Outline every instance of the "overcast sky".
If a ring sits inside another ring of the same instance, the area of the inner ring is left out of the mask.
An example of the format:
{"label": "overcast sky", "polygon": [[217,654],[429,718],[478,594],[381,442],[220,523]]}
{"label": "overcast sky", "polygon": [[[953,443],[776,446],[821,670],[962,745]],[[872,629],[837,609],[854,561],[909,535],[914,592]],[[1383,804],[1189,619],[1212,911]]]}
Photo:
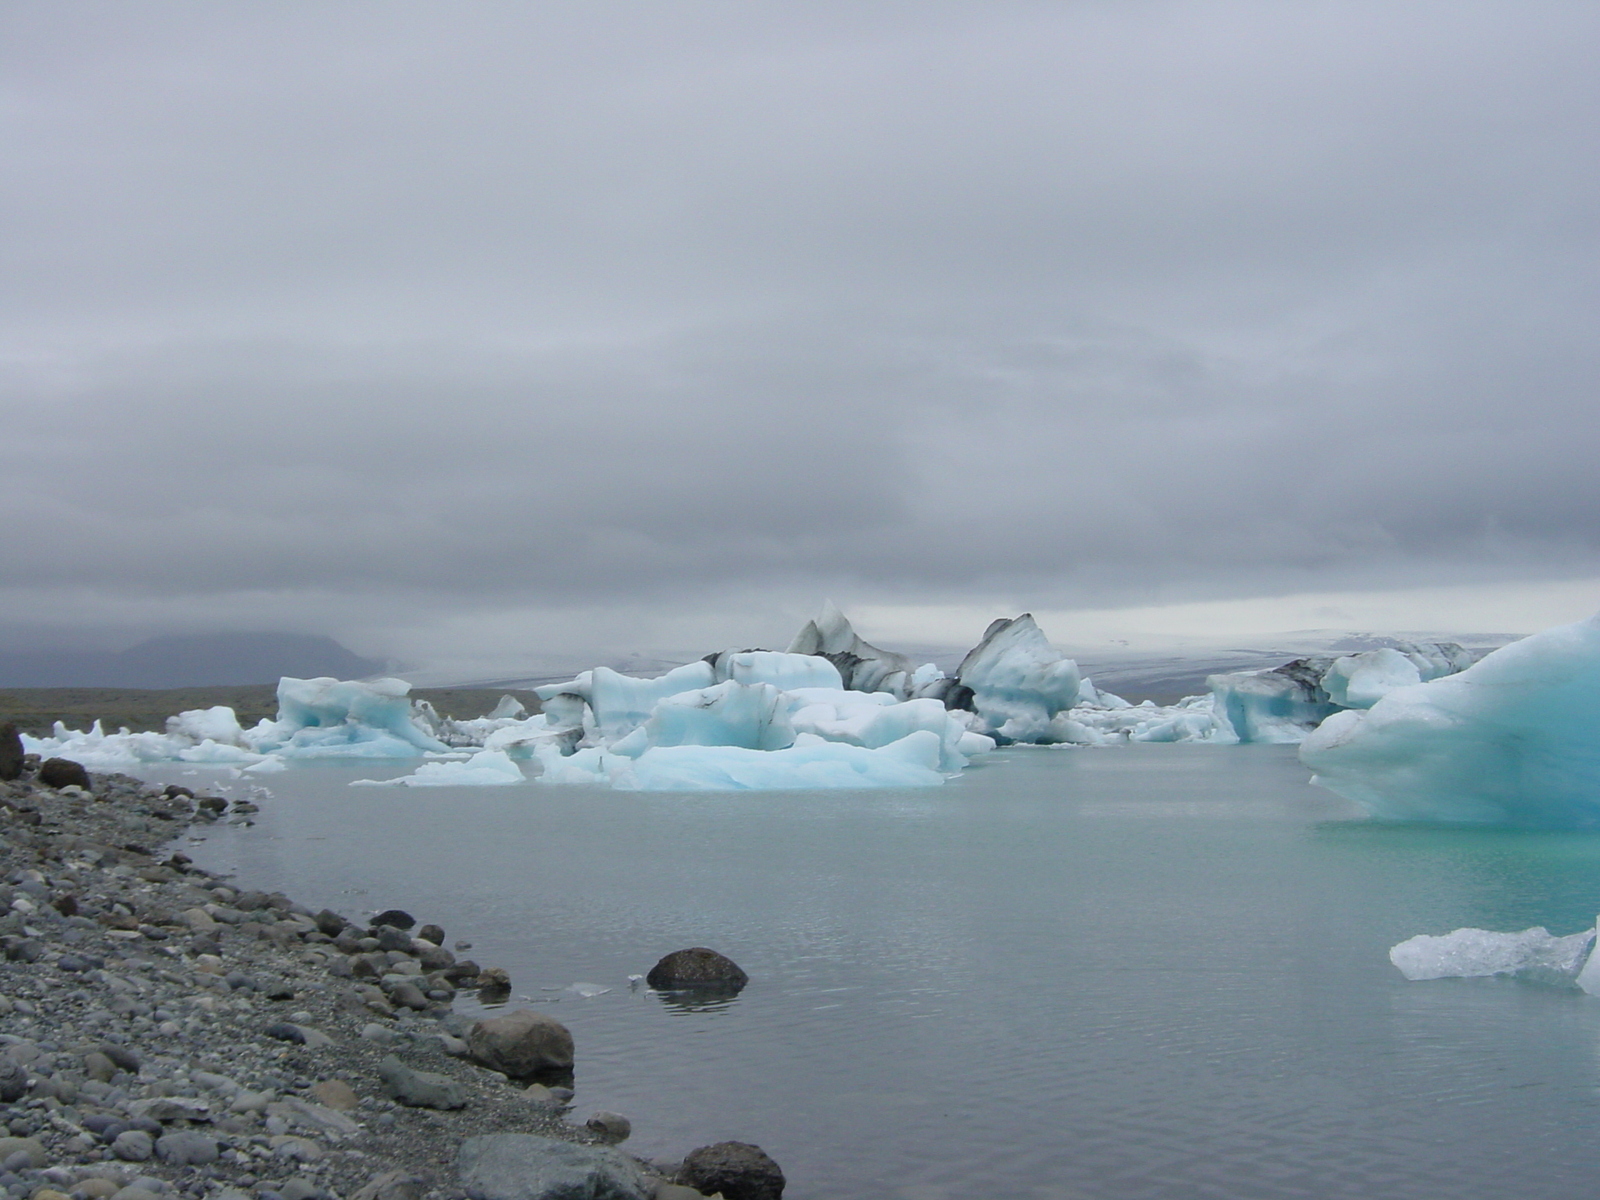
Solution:
{"label": "overcast sky", "polygon": [[1600,606],[1600,555],[1600,194],[1600,5],[1584,2],[942,3],[102,3],[12,0],[0,7],[0,481],[7,553],[0,557],[0,641],[96,645],[185,628],[328,632],[362,653],[424,661],[782,641],[827,597],[877,615],[877,636],[974,638],[989,614],[1236,605],[1283,620],[1282,598],[1364,594],[1383,621],[1382,595],[1456,597],[1428,628],[1469,621],[1471,596],[1559,600],[1578,616]]}

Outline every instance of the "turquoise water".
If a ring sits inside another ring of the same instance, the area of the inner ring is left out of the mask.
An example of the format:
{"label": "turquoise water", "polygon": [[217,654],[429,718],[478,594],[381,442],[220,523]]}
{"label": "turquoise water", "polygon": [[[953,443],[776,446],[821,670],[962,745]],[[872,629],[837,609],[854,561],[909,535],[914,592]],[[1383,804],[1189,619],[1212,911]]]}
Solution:
{"label": "turquoise water", "polygon": [[[1408,983],[1386,961],[1395,941],[1466,925],[1576,932],[1600,912],[1600,836],[1380,827],[1308,782],[1290,747],[1135,746],[1115,749],[1006,751],[944,788],[908,792],[633,794],[579,788],[363,789],[344,784],[375,769],[308,764],[276,777],[255,829],[208,829],[188,851],[201,864],[348,914],[401,906],[473,943],[472,958],[510,969],[515,990],[570,1025],[578,1043],[576,1116],[609,1107],[633,1118],[635,1152],[668,1156],[726,1137],[761,1143],[787,1170],[792,1200],[974,1197],[1561,1197],[1589,1194],[1600,1175],[1600,999],[1497,979]],[[753,979],[736,1001],[685,1008],[627,986],[665,951],[703,943],[731,955]],[[578,981],[614,989],[588,1000],[563,989]]]}

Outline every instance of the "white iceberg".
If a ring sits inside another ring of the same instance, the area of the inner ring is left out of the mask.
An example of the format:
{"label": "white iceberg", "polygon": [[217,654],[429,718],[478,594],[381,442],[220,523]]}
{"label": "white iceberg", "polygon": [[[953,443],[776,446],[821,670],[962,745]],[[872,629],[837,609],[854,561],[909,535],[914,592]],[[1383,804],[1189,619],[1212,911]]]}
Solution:
{"label": "white iceberg", "polygon": [[1596,934],[1594,929],[1563,937],[1552,936],[1545,927],[1535,927],[1519,932],[1510,933],[1463,927],[1443,936],[1417,935],[1391,948],[1389,958],[1408,980],[1512,975],[1540,982],[1577,982],[1582,987],[1582,973],[1586,973]]}
{"label": "white iceberg", "polygon": [[289,758],[357,757],[362,758],[411,758],[425,752],[443,752],[449,748],[428,731],[408,696],[410,685],[394,678],[361,683],[324,678],[306,680],[284,677],[278,685],[279,717],[242,729],[233,710],[225,706],[185,711],[167,719],[166,733],[105,732],[97,720],[88,731],[74,731],[57,722],[50,736],[39,738],[23,735],[24,750],[46,757],[68,757],[94,770],[129,770],[145,762],[185,762],[235,766],[254,771],[274,769],[267,764]]}
{"label": "white iceberg", "polygon": [[1051,724],[1056,716],[1078,704],[1082,678],[1075,662],[1053,649],[1029,613],[1018,617],[998,619],[990,625],[981,641],[965,657],[955,678],[971,692],[971,705],[979,719],[978,730],[1004,741],[1043,743],[1053,741]]}
{"label": "white iceberg", "polygon": [[950,711],[935,699],[901,700],[889,691],[848,691],[841,671],[828,658],[800,653],[741,650],[722,652],[645,680],[597,667],[568,682],[541,686],[542,715],[496,732],[486,744],[538,759],[545,783],[600,783],[641,790],[927,786],[963,769],[972,757],[994,748],[993,740],[970,731],[971,714]]}
{"label": "white iceberg", "polygon": [[276,722],[264,722],[245,736],[255,750],[291,758],[409,758],[421,752],[444,752],[450,748],[426,729],[409,697],[410,683],[390,677],[365,682],[341,681],[328,677],[305,679],[283,677],[277,688],[279,711]]}
{"label": "white iceberg", "polygon": [[1313,781],[1353,800],[1380,818],[1498,824],[1552,828],[1600,828],[1600,621],[1599,617],[1537,634],[1494,651],[1462,672],[1391,691],[1368,709],[1334,713],[1302,743],[1300,758],[1315,773]]}
{"label": "white iceberg", "polygon": [[210,709],[186,711],[167,719],[167,733],[132,732],[125,727],[114,733],[107,733],[98,719],[86,730],[70,730],[60,721],[55,722],[51,734],[43,737],[21,734],[24,751],[45,757],[65,757],[96,771],[128,771],[148,762],[178,762],[253,767],[265,761],[265,757],[250,747],[232,709],[221,705]]}

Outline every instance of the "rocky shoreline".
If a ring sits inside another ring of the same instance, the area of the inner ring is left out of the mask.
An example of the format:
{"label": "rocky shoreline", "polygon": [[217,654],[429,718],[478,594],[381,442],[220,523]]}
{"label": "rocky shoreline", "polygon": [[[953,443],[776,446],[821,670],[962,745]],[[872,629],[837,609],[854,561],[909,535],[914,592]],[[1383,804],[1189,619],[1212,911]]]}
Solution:
{"label": "rocky shoreline", "polygon": [[686,1200],[713,1193],[731,1200],[776,1200],[784,1187],[781,1170],[756,1148],[728,1142],[695,1150],[681,1163],[644,1163],[617,1150],[628,1123],[616,1114],[597,1114],[585,1128],[566,1121],[572,1057],[571,1037],[554,1019],[527,1011],[479,1020],[452,1011],[461,989],[508,989],[505,975],[458,958],[441,929],[392,910],[362,924],[215,877],[163,848],[195,821],[249,821],[252,804],[151,785],[124,775],[92,775],[52,762],[12,764],[18,775],[0,786],[0,1122],[0,1195],[6,1200]]}

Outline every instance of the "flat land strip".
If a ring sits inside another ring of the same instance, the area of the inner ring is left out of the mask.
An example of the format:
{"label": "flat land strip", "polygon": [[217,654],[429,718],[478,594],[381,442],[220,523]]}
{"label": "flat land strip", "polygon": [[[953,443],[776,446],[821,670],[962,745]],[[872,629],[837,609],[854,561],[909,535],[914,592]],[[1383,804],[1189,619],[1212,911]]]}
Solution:
{"label": "flat land strip", "polygon": [[[0,689],[0,723],[14,722],[19,730],[37,736],[48,734],[58,719],[71,729],[85,729],[98,718],[109,733],[125,726],[134,732],[165,731],[167,718],[181,711],[225,705],[234,709],[241,725],[247,728],[277,715],[276,684],[164,689],[76,688],[28,688]],[[441,715],[468,720],[489,714],[503,695],[512,694],[531,712],[539,711],[537,696],[524,689],[426,688],[412,690],[412,697],[430,702]]]}

